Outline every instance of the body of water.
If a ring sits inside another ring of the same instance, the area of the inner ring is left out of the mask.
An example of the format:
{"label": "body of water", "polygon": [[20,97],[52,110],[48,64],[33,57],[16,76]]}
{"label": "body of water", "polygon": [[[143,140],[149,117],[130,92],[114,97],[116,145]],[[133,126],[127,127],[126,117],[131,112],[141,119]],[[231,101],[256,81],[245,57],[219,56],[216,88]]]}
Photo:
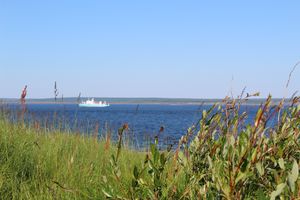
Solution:
{"label": "body of water", "polygon": [[[27,107],[26,117],[27,121],[38,121],[42,127],[59,127],[63,129],[68,129],[75,133],[78,132],[81,134],[94,134],[96,130],[99,137],[104,137],[108,130],[112,132],[112,137],[117,138],[117,129],[123,125],[123,124],[128,123],[129,127],[128,135],[130,135],[131,142],[138,146],[144,145],[146,141],[153,141],[153,138],[158,134],[160,127],[164,127],[164,131],[159,135],[160,139],[164,144],[175,143],[186,133],[187,129],[198,122],[204,109],[208,110],[211,106],[205,105],[201,106],[197,105],[176,105],[154,104],[142,104],[138,105],[132,104],[116,104],[103,108],[84,108],[80,107],[76,104],[28,104]],[[247,123],[252,123],[256,113],[258,106],[248,105],[243,105],[240,110],[248,113]],[[9,106],[14,110],[21,110],[20,105],[14,104]]]}

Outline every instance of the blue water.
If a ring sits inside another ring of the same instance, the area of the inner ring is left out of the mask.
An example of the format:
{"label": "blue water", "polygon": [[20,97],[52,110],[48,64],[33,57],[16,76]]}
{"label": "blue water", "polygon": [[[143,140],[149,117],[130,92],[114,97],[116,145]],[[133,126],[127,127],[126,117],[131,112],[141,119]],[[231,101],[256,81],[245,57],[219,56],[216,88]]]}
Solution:
{"label": "blue water", "polygon": [[[93,134],[96,130],[99,137],[103,137],[107,130],[111,130],[114,139],[117,137],[117,129],[127,122],[129,126],[128,136],[134,145],[139,146],[143,146],[147,141],[151,141],[158,134],[160,127],[164,127],[164,131],[160,135],[160,140],[165,144],[176,143],[182,135],[184,135],[189,127],[198,122],[204,109],[208,110],[212,106],[186,105],[162,105],[158,104],[150,105],[146,104],[136,105],[131,104],[117,105],[111,105],[110,107],[100,108],[80,108],[75,104],[28,104],[26,115],[28,121],[39,121],[42,126],[51,126],[60,127],[64,129],[69,129],[75,132],[80,132],[80,134]],[[247,123],[252,123],[258,106],[245,105],[241,107],[241,111],[246,111],[248,115]],[[20,110],[20,105],[11,105],[11,109]],[[97,129],[97,123],[100,127]]]}

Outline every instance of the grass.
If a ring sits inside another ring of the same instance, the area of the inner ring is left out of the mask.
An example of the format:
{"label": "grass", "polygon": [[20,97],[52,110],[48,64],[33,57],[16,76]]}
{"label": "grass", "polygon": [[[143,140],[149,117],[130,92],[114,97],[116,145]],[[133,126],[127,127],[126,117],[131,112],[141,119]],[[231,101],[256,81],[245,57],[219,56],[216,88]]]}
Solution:
{"label": "grass", "polygon": [[[125,148],[122,141],[127,128],[126,124],[118,130],[119,140],[114,145],[109,145],[109,140],[99,141],[91,137],[86,137],[66,132],[50,131],[34,126],[28,126],[23,123],[10,124],[5,117],[0,118],[0,198],[5,199],[140,199],[285,199],[300,199],[300,178],[299,173],[300,151],[300,114],[299,97],[293,97],[289,105],[283,101],[276,105],[272,104],[271,96],[258,108],[254,122],[246,124],[247,113],[240,113],[240,106],[252,96],[248,94],[245,98],[235,99],[225,98],[222,104],[216,104],[207,111],[203,111],[202,116],[198,124],[190,128],[180,140],[176,150],[158,150],[158,138],[150,146],[148,151],[141,152]],[[269,120],[276,121],[275,125],[269,126]]]}
{"label": "grass", "polygon": [[[105,176],[111,168],[110,161],[110,155],[116,152],[116,148],[112,147],[105,150],[105,141],[97,141],[92,138],[68,133],[54,132],[48,132],[44,130],[36,130],[21,123],[17,124],[12,124],[3,118],[0,121],[0,199],[103,199],[104,197],[102,190],[104,184],[103,179],[110,179]],[[144,153],[123,150],[120,159],[119,165],[122,172],[122,180],[124,183],[129,182],[131,173],[133,166],[139,164],[144,158]],[[123,190],[118,185],[112,186],[117,190]]]}

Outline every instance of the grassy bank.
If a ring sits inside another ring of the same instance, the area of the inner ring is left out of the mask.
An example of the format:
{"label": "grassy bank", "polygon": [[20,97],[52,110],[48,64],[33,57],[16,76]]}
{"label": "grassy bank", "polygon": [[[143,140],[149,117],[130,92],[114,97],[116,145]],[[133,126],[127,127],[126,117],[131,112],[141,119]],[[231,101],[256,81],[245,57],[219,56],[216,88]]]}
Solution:
{"label": "grassy bank", "polygon": [[175,150],[167,149],[163,151],[159,150],[156,144],[159,138],[149,147],[149,151],[132,151],[122,145],[122,140],[127,128],[126,124],[118,130],[119,141],[112,145],[108,145],[108,141],[98,141],[91,137],[84,137],[76,134],[48,131],[43,129],[25,126],[23,123],[11,124],[4,118],[0,119],[0,198],[5,199],[102,199],[106,198],[117,199],[296,199],[300,198],[299,162],[300,158],[300,106],[297,105],[299,98],[295,97],[291,101],[289,106],[283,108],[283,102],[276,105],[272,104],[270,97],[260,106],[252,123],[246,124],[247,113],[241,113],[239,109],[241,104],[247,100],[248,96],[244,99],[235,100],[225,99],[221,105],[216,104],[209,110],[203,111],[201,120],[184,134]]}
{"label": "grassy bank", "polygon": [[[102,192],[105,176],[111,170],[110,159],[110,155],[115,154],[116,148],[113,147],[105,149],[105,142],[96,141],[92,138],[84,137],[68,133],[52,132],[48,132],[44,130],[37,130],[31,127],[25,127],[23,123],[17,124],[10,124],[3,117],[0,121],[0,199],[96,199],[100,199],[104,198],[104,193]],[[144,157],[142,153],[123,150],[119,160],[120,171],[122,171],[122,181],[125,184],[130,181],[133,166],[139,164]],[[111,186],[116,190],[121,191],[125,188],[120,188],[118,184],[114,185],[112,181]]]}

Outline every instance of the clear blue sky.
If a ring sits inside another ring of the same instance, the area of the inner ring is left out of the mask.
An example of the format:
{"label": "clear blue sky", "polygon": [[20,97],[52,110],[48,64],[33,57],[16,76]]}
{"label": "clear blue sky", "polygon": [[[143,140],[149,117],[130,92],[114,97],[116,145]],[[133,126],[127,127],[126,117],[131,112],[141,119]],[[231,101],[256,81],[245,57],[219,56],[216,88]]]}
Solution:
{"label": "clear blue sky", "polygon": [[[116,97],[172,97],[195,98],[212,98],[225,97],[232,87],[233,95],[238,95],[245,85],[248,92],[260,91],[263,98],[270,92],[276,97],[284,96],[284,87],[290,70],[295,63],[300,60],[300,1],[199,1],[154,0],[148,1],[139,0],[133,1],[99,1],[52,0],[50,1],[0,0],[0,97],[19,97],[24,84],[28,84],[28,98],[52,97],[54,81],[57,81],[59,92],[65,96],[77,96],[80,91],[83,96]],[[288,94],[300,89],[300,65],[293,75]]]}

